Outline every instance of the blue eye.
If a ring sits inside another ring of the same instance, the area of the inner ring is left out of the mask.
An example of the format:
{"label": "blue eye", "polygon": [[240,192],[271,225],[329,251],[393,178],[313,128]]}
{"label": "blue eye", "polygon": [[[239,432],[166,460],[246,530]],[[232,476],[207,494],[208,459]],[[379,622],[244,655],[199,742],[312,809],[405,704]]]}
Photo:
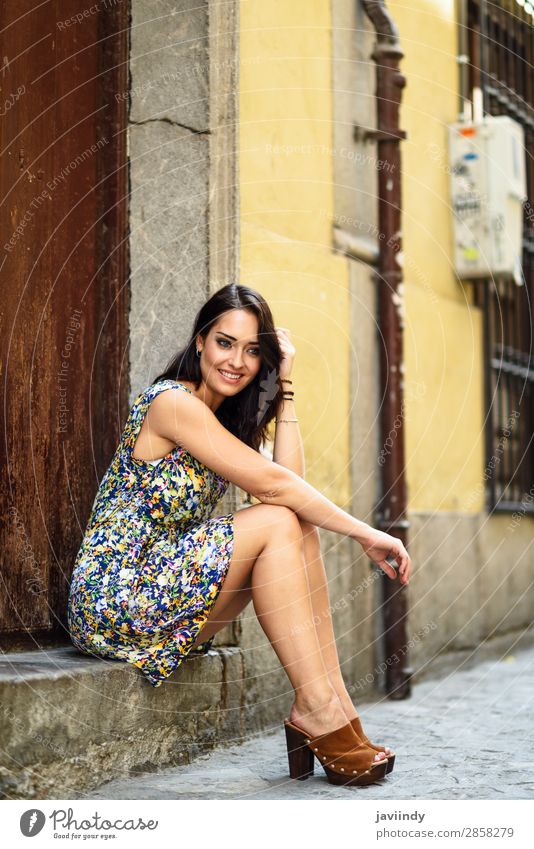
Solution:
{"label": "blue eye", "polygon": [[[227,340],[222,338],[218,338],[217,340],[218,344],[222,346],[223,347],[231,346],[231,343]],[[258,348],[250,348],[249,351],[251,353],[255,356],[259,356],[260,354],[260,349]]]}

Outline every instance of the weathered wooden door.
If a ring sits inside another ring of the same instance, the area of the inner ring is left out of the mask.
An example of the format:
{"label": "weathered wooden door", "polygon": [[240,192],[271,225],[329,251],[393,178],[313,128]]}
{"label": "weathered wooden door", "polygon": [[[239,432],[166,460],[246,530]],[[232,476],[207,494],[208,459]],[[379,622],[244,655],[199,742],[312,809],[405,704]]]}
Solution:
{"label": "weathered wooden door", "polygon": [[0,644],[9,644],[8,634],[45,631],[64,633],[69,578],[98,482],[114,450],[127,409],[128,387],[127,308],[127,156],[126,152],[128,0],[104,0],[91,6],[76,0],[67,3],[2,0],[0,7],[1,75],[0,118],[0,232],[2,429],[1,556]]}

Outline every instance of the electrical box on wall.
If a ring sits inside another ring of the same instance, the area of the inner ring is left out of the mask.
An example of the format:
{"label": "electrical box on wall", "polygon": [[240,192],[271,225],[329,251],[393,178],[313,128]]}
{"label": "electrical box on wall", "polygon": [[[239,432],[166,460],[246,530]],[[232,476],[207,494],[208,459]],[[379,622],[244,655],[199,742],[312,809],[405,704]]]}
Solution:
{"label": "electrical box on wall", "polygon": [[455,123],[448,126],[450,191],[453,228],[455,270],[459,278],[467,280],[484,277],[511,277],[520,285],[523,281],[521,264],[523,231],[523,205],[526,199],[526,184],[524,135],[522,126],[507,116],[486,116],[478,123],[469,122]]}

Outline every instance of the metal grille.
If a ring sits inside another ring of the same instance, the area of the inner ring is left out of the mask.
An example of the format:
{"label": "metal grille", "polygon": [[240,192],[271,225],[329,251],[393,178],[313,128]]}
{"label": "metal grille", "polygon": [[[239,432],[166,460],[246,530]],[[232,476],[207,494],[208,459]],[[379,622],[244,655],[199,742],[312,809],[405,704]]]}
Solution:
{"label": "metal grille", "polygon": [[482,89],[485,114],[508,116],[522,124],[525,134],[527,185],[528,199],[524,206],[523,265],[524,286],[511,281],[495,279],[475,282],[475,301],[484,311],[486,424],[486,464],[485,473],[488,511],[517,511],[534,513],[534,365],[533,354],[534,236],[534,72],[534,20],[516,0],[500,0],[491,3],[486,0],[467,0],[466,43],[469,59],[466,97],[475,85]]}

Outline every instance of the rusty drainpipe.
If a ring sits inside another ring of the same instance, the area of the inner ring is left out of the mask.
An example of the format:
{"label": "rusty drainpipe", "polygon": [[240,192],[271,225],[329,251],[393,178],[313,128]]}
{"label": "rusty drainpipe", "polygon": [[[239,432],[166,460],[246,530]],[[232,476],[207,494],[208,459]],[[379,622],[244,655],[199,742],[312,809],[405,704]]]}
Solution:
{"label": "rusty drainpipe", "polygon": [[[401,93],[407,79],[399,72],[399,64],[402,57],[397,28],[383,0],[362,0],[364,9],[376,32],[377,40],[371,56],[376,64],[377,129],[364,131],[363,138],[376,141],[378,160],[387,164],[378,170],[378,202],[379,254],[375,277],[378,288],[379,311],[381,396],[381,444],[384,449],[381,482],[381,498],[375,514],[375,523],[377,527],[401,539],[406,546],[409,523],[406,517],[407,501],[404,460],[403,381],[403,280],[401,260],[401,171],[400,140],[406,138],[406,132],[399,129],[399,110]],[[409,697],[411,670],[408,665],[406,632],[407,616],[406,588],[400,586],[398,578],[394,581],[381,572],[384,648],[386,664],[386,693],[391,700]]]}

